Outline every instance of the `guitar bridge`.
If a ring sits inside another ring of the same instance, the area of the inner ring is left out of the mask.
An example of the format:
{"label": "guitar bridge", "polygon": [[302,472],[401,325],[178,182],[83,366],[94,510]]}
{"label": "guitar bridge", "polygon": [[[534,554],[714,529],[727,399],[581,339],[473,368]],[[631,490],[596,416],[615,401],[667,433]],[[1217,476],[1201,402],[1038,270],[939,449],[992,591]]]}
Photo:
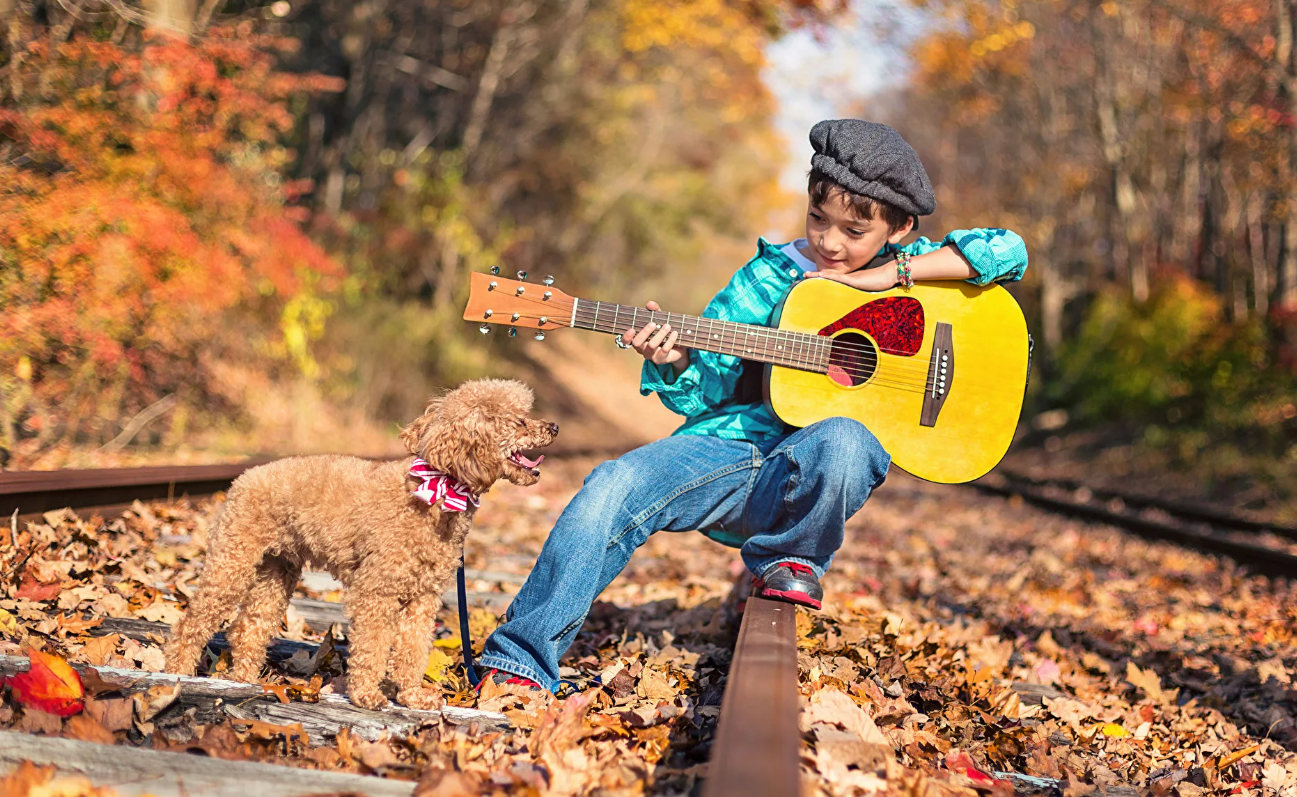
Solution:
{"label": "guitar bridge", "polygon": [[952,325],[947,323],[936,323],[933,346],[922,406],[920,424],[927,427],[934,427],[941,410],[953,384],[954,364]]}

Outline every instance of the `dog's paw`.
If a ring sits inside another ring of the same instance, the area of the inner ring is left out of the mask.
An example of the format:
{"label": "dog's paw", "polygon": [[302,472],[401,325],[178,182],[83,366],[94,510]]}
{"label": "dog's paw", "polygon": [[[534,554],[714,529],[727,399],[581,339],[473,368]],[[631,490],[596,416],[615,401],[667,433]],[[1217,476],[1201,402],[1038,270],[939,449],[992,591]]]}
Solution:
{"label": "dog's paw", "polygon": [[376,710],[381,709],[387,706],[389,702],[379,689],[354,690],[349,690],[349,697],[352,703],[358,707],[370,710]]}
{"label": "dog's paw", "polygon": [[441,708],[444,702],[440,689],[425,688],[420,686],[412,689],[401,690],[397,695],[397,702],[409,708],[421,710],[436,710]]}

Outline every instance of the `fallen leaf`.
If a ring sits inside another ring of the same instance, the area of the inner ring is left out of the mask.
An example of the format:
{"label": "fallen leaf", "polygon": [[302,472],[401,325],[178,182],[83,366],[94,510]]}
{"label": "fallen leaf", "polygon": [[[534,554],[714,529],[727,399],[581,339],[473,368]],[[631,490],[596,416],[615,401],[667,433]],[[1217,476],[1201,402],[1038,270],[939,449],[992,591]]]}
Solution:
{"label": "fallen leaf", "polygon": [[1127,662],[1125,680],[1143,690],[1148,697],[1159,704],[1167,700],[1168,695],[1163,689],[1157,673],[1152,670],[1144,670],[1140,668],[1132,661]]}
{"label": "fallen leaf", "polygon": [[178,679],[174,684],[160,684],[149,688],[145,691],[132,695],[137,725],[147,723],[169,706],[178,698],[181,692],[181,685]]}
{"label": "fallen leaf", "polygon": [[30,670],[7,679],[16,699],[21,705],[65,717],[78,713],[83,709],[84,690],[79,675],[63,658],[33,649],[29,651]]}
{"label": "fallen leaf", "polygon": [[19,589],[14,593],[15,597],[40,602],[51,600],[57,597],[62,588],[60,584],[44,584],[36,581],[29,571],[24,573]]}
{"label": "fallen leaf", "polygon": [[1102,726],[1101,731],[1105,736],[1117,738],[1125,737],[1129,735],[1125,728],[1121,725],[1116,723],[1107,723]]}
{"label": "fallen leaf", "polygon": [[1222,757],[1216,764],[1217,769],[1223,770],[1243,758],[1255,752],[1261,748],[1261,744],[1256,744]]}
{"label": "fallen leaf", "polygon": [[106,636],[93,638],[86,643],[81,652],[88,662],[95,665],[103,665],[115,653],[117,644],[121,636],[115,633]]}
{"label": "fallen leaf", "polygon": [[62,730],[62,719],[58,715],[33,708],[29,708],[24,711],[15,728],[24,733],[58,735]]}
{"label": "fallen leaf", "polygon": [[116,741],[113,735],[106,727],[87,713],[76,715],[68,719],[63,728],[63,737],[72,739],[110,745]]}
{"label": "fallen leaf", "polygon": [[854,733],[861,741],[871,745],[880,745],[891,748],[892,744],[877,726],[872,718],[846,694],[835,688],[826,688],[818,691],[812,696],[809,707],[801,713],[804,727],[808,729],[816,723],[825,723],[837,725],[846,731]]}
{"label": "fallen leaf", "polygon": [[642,698],[656,700],[675,698],[676,691],[670,687],[665,676],[655,669],[645,668],[636,687],[636,694]]}
{"label": "fallen leaf", "polygon": [[387,769],[411,766],[398,757],[387,743],[381,741],[362,745],[359,749],[361,763],[366,767],[375,772],[380,772]]}
{"label": "fallen leaf", "polygon": [[425,680],[434,683],[439,683],[445,680],[448,668],[453,664],[453,659],[442,650],[434,648],[430,652],[427,665],[423,676]]}
{"label": "fallen leaf", "polygon": [[131,726],[134,713],[133,701],[130,697],[110,698],[92,698],[86,700],[85,713],[97,722],[110,731],[128,730]]}

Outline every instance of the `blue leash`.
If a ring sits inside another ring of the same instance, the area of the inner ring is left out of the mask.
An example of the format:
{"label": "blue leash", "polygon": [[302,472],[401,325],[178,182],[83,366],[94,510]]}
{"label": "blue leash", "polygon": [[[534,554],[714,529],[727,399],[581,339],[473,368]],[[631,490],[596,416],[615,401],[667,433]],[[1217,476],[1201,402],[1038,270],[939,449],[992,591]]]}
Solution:
{"label": "blue leash", "polygon": [[470,684],[473,688],[477,687],[480,681],[473,660],[472,648],[469,629],[468,608],[464,559],[463,553],[461,553],[461,562],[457,574],[457,586],[458,608],[464,664],[466,673]]}

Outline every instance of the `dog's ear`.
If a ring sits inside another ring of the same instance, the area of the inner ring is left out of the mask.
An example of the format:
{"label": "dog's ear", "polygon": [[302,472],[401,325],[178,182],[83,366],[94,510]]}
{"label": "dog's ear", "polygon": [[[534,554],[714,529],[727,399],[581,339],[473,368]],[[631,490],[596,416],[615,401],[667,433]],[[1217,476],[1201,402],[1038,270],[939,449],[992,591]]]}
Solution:
{"label": "dog's ear", "polygon": [[504,476],[504,453],[500,438],[499,422],[480,409],[470,409],[450,417],[440,416],[426,438],[425,458],[433,468],[450,474],[479,495]]}

